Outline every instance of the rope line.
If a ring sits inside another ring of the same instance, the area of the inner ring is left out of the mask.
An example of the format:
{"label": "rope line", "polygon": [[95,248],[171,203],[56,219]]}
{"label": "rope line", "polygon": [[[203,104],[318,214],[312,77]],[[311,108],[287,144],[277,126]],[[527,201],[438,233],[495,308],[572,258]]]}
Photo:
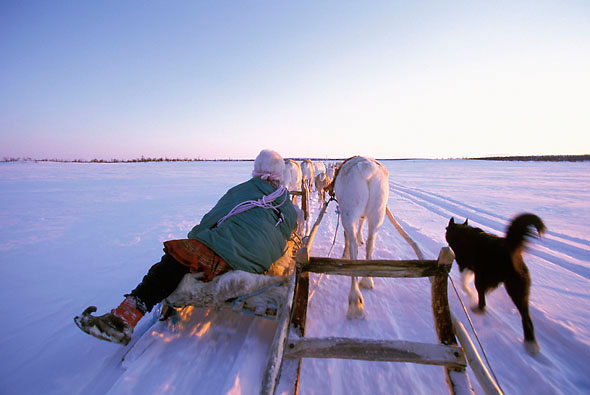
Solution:
{"label": "rope line", "polygon": [[338,229],[340,221],[340,213],[338,205],[336,210],[337,216],[337,224],[334,235],[333,241],[330,249],[328,254],[328,258],[330,258],[332,252],[336,241]]}

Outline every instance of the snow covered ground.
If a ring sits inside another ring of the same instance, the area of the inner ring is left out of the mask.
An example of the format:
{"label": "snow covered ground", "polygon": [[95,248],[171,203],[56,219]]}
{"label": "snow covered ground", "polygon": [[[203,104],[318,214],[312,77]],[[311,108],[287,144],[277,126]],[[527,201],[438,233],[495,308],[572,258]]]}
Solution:
{"label": "snow covered ground", "polygon": [[[185,237],[187,232],[230,186],[248,179],[253,162],[197,162],[185,163],[91,164],[32,163],[0,163],[0,314],[3,318],[0,328],[0,394],[142,394],[146,393],[257,394],[275,326],[274,322],[223,310],[191,309],[178,324],[155,323],[120,363],[128,348],[91,338],[75,327],[72,318],[90,304],[98,306],[100,315],[118,304],[162,254],[162,241]],[[444,230],[451,216],[502,236],[509,220],[524,210],[539,215],[549,228],[545,238],[533,242],[525,258],[532,275],[531,313],[542,353],[532,358],[523,348],[520,316],[502,287],[488,295],[488,313],[471,317],[505,394],[590,394],[590,163],[485,162],[458,160],[429,161],[384,161],[390,172],[390,209],[428,257],[435,259],[444,242]],[[427,279],[375,279],[376,289],[364,292],[367,320],[350,322],[345,318],[349,278],[312,275],[307,336],[342,336],[436,342],[430,303],[430,287]],[[307,359],[302,363],[300,389],[301,394],[447,394],[441,367],[394,363]],[[414,259],[414,253],[386,219],[377,239],[375,259]],[[327,256],[336,227],[335,203],[331,205],[319,229],[312,254]],[[448,290],[453,313],[470,329],[455,293]],[[340,227],[332,257],[342,254],[342,231]],[[135,334],[147,331],[152,315],[141,320]],[[467,302],[469,297],[460,289],[460,296]],[[476,391],[482,392],[470,372]],[[451,275],[458,280],[456,266]]]}

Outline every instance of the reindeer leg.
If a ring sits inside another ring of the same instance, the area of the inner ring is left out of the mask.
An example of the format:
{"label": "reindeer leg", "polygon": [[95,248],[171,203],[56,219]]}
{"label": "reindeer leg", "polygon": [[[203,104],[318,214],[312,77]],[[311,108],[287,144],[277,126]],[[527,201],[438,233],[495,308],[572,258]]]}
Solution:
{"label": "reindeer leg", "polygon": [[[368,260],[372,259],[374,249],[375,237],[375,230],[374,226],[372,226],[369,220],[369,232],[366,245],[366,259]],[[374,280],[370,277],[364,277],[360,282],[360,287],[367,289],[374,289]],[[360,218],[359,223],[364,222],[364,217]],[[361,225],[359,225],[359,235],[360,231]]]}
{"label": "reindeer leg", "polygon": [[[362,230],[366,217],[362,216],[359,219],[358,223],[358,227],[356,235],[356,238],[358,245],[363,245],[364,243],[363,237],[362,234]],[[368,259],[370,258],[365,258]]]}
{"label": "reindeer leg", "polygon": [[351,287],[348,298],[348,308],[347,317],[349,320],[356,319],[362,319],[366,317],[366,314],[364,308],[364,303],[362,294],[358,286],[357,279],[356,277],[351,277]]}
{"label": "reindeer leg", "polygon": [[342,256],[342,259],[350,259],[350,250],[349,246],[350,242],[348,234],[345,230],[344,232],[344,248]]}

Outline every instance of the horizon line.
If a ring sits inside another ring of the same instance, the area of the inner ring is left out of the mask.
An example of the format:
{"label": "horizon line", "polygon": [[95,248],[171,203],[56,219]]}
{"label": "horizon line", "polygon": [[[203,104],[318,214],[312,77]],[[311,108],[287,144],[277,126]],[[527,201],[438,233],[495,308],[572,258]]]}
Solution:
{"label": "horizon line", "polygon": [[[192,158],[169,158],[165,157],[153,158],[141,156],[141,158],[131,159],[93,159],[89,160],[83,159],[37,159],[29,157],[4,157],[2,162],[44,162],[67,163],[134,163],[157,162],[207,162],[254,161],[254,158],[218,158],[214,159]],[[590,161],[590,154],[565,155],[497,155],[469,157],[468,156],[460,157],[419,158],[421,157],[403,158],[375,158],[376,160],[387,161],[416,160],[450,160],[455,159],[478,160],[515,161]],[[285,157],[284,159],[296,160],[301,161],[308,159],[315,161],[336,161],[345,160],[350,157]]]}

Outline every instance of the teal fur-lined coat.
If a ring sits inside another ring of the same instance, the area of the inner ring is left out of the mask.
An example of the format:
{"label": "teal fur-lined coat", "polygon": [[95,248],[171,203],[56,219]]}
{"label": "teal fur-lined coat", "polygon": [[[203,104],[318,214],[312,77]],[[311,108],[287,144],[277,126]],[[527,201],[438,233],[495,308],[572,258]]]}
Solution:
{"label": "teal fur-lined coat", "polygon": [[217,227],[217,222],[228,213],[237,205],[248,200],[256,200],[275,191],[274,186],[259,178],[255,177],[243,183],[231,188],[188,234],[188,238],[199,240],[227,262],[229,266],[236,270],[241,270],[254,273],[263,273],[267,271],[273,262],[282,256],[286,250],[286,242],[290,237],[297,224],[297,215],[288,193],[276,199],[273,203],[274,207],[286,200],[278,209],[282,215],[271,209],[256,207],[230,217]]}

